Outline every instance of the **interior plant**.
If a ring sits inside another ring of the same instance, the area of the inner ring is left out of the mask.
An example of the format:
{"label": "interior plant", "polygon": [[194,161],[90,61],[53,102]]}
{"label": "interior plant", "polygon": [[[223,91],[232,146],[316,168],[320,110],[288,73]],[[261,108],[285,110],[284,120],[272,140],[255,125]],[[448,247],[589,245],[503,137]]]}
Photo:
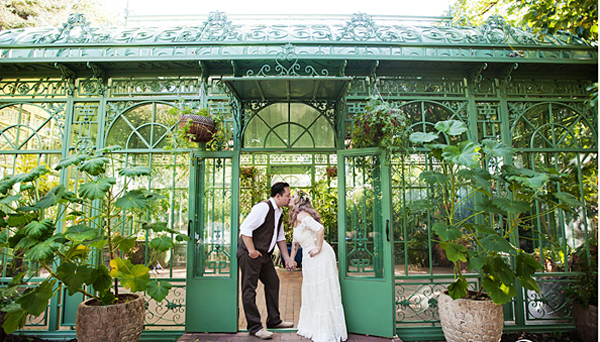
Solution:
{"label": "interior plant", "polygon": [[565,295],[573,301],[573,320],[579,334],[583,341],[598,341],[598,248],[597,237],[593,237],[588,241],[589,251],[589,259],[585,244],[577,248],[572,255],[572,262],[573,270],[581,273],[565,287]]}
{"label": "interior plant", "polygon": [[[130,300],[124,297],[119,288],[123,287],[133,293],[145,291],[150,297],[159,302],[165,298],[172,286],[168,282],[151,279],[148,266],[157,260],[148,260],[145,265],[135,265],[123,257],[134,248],[136,240],[144,233],[169,233],[150,238],[150,247],[160,252],[167,251],[174,245],[173,237],[179,241],[188,241],[188,237],[168,228],[166,222],[147,222],[141,219],[159,196],[145,189],[144,182],[137,181],[139,177],[150,176],[151,170],[143,166],[118,167],[123,164],[117,151],[121,147],[111,146],[97,152],[74,154],[60,161],[55,167],[56,171],[75,166],[82,176],[77,193],[70,191],[61,183],[32,205],[13,207],[3,228],[10,231],[8,241],[9,247],[14,249],[21,248],[24,252],[24,259],[40,266],[49,275],[42,282],[25,290],[7,316],[9,327],[5,324],[5,331],[13,331],[23,326],[27,315],[38,316],[44,312],[50,299],[60,288],[59,284],[66,287],[70,296],[78,292],[94,301],[96,306],[107,306]],[[14,176],[0,182],[1,201],[8,201],[12,190],[18,191],[25,180],[35,188],[40,184],[36,181],[42,174],[52,172],[45,164],[27,174]]]}
{"label": "interior plant", "polygon": [[[210,107],[210,103],[191,100],[187,101],[183,99],[179,99],[174,107],[172,107],[169,111],[173,118],[171,124],[177,124],[175,131],[171,133],[168,139],[168,143],[165,149],[172,151],[178,149],[196,148],[198,142],[205,142],[207,149],[215,151],[224,149],[227,144],[227,138],[225,132],[224,118],[221,112],[217,111],[211,111]],[[194,116],[204,118],[212,127],[205,131],[203,124],[194,123]],[[198,134],[203,135],[203,137],[199,139]]]}
{"label": "interior plant", "polygon": [[406,113],[389,101],[384,101],[375,87],[377,94],[369,98],[369,102],[366,106],[364,112],[357,111],[353,117],[353,130],[351,136],[351,143],[353,148],[369,147],[378,146],[387,150],[391,153],[396,153],[406,151],[408,144],[407,138],[410,132],[410,122]]}
{"label": "interior plant", "polygon": [[[439,238],[439,247],[446,251],[446,256],[453,264],[455,280],[448,286],[447,291],[452,300],[463,299],[474,299],[480,302],[488,298],[495,304],[498,310],[493,319],[500,319],[497,341],[502,332],[502,304],[509,302],[516,294],[515,285],[517,281],[526,289],[540,293],[540,289],[533,274],[542,267],[535,257],[515,244],[519,232],[530,229],[538,217],[549,214],[558,209],[579,204],[573,196],[556,190],[552,183],[561,181],[559,173],[540,164],[538,171],[511,165],[515,151],[497,140],[486,139],[479,143],[467,138],[467,126],[460,121],[449,120],[436,123],[435,128],[437,132],[416,132],[411,134],[410,141],[416,145],[428,148],[435,161],[433,169],[422,172],[419,178],[429,186],[431,200],[424,200],[422,205],[430,211],[435,219],[432,229]],[[479,273],[480,285],[475,291],[469,291],[469,284],[459,264],[465,262],[469,271]],[[440,295],[440,317],[446,338],[452,340],[457,332],[445,326],[446,312],[442,308],[443,295]],[[543,212],[535,212],[536,204],[542,203]],[[449,314],[454,316],[456,308],[452,308]]]}

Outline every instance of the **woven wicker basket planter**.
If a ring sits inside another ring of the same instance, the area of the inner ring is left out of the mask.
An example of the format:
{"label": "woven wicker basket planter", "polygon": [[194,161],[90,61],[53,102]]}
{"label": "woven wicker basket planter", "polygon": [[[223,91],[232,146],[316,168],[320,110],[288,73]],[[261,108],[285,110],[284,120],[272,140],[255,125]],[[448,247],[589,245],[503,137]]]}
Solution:
{"label": "woven wicker basket planter", "polygon": [[126,303],[104,306],[93,305],[98,302],[93,299],[80,303],[77,311],[76,324],[76,331],[78,342],[138,342],[144,327],[144,321],[145,305],[143,296],[139,296],[134,294],[125,294],[117,296],[121,299],[130,300]]}
{"label": "woven wicker basket planter", "polygon": [[215,123],[211,118],[203,116],[192,114],[182,114],[179,119],[179,125],[180,129],[184,129],[187,122],[192,121],[191,127],[189,129],[186,133],[194,136],[189,141],[196,142],[200,142],[204,143],[208,142],[213,139],[213,135],[216,131]]}
{"label": "woven wicker basket planter", "polygon": [[454,342],[469,342],[473,341],[486,342],[496,342],[500,341],[502,334],[504,322],[503,309],[501,305],[496,305],[490,300],[453,299],[445,292],[439,295],[438,304],[438,310],[443,332],[446,340]]}
{"label": "woven wicker basket planter", "polygon": [[583,307],[578,301],[574,301],[572,314],[574,323],[582,341],[598,341],[598,307],[593,305],[589,305],[588,308]]}

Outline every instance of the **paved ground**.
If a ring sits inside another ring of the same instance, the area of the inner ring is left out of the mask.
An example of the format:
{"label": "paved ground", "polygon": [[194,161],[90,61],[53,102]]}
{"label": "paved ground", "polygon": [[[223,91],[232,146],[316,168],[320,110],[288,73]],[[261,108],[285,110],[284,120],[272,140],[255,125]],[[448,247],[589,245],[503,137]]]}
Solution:
{"label": "paved ground", "polygon": [[[276,331],[271,341],[310,341],[310,340],[297,335],[295,331],[298,322],[299,312],[301,304],[301,292],[302,274],[300,269],[290,272],[283,269],[277,269],[280,280],[280,310],[283,320],[293,322],[295,328],[283,331]],[[262,341],[258,338],[250,335],[246,330],[246,322],[242,307],[240,305],[240,313],[238,322],[239,332],[234,334],[214,333],[186,333],[177,341],[182,342],[254,342]],[[349,334],[347,342],[401,342],[399,338],[392,339],[354,334]],[[266,327],[266,309],[264,297],[263,285],[259,282],[257,290],[257,302],[263,323]]]}
{"label": "paved ground", "polygon": [[[250,335],[246,332],[242,332],[235,334],[202,334],[186,333],[177,341],[181,342],[255,342],[262,341],[258,338]],[[402,342],[399,338],[391,339],[355,334],[349,334],[348,338],[346,342]],[[310,340],[299,336],[294,332],[287,332],[283,333],[275,333],[273,337],[270,341],[310,341]]]}

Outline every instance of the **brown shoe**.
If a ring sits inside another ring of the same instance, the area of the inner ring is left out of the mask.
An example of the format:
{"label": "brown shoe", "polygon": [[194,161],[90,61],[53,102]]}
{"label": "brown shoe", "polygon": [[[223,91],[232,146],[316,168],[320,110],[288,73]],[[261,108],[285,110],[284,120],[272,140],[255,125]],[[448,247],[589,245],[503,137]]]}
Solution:
{"label": "brown shoe", "polygon": [[264,340],[269,339],[271,339],[273,335],[273,333],[268,331],[264,329],[262,329],[257,332],[253,334],[255,336],[259,338]]}
{"label": "brown shoe", "polygon": [[271,329],[293,328],[294,324],[293,322],[288,322],[282,321],[281,323]]}

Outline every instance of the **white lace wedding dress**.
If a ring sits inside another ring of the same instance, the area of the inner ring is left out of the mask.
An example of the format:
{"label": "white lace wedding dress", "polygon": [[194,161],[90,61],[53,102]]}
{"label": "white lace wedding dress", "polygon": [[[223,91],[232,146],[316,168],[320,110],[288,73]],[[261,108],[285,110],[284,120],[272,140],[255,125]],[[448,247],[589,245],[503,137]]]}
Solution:
{"label": "white lace wedding dress", "polygon": [[302,299],[297,334],[304,337],[311,339],[315,342],[338,342],[347,340],[347,333],[343,306],[341,300],[341,294],[338,276],[338,270],[334,251],[328,243],[324,241],[320,252],[312,257],[307,253],[316,247],[316,232],[325,228],[311,217],[307,215],[293,231],[293,238],[301,245],[303,253],[302,260],[302,273],[303,277],[302,288]]}

